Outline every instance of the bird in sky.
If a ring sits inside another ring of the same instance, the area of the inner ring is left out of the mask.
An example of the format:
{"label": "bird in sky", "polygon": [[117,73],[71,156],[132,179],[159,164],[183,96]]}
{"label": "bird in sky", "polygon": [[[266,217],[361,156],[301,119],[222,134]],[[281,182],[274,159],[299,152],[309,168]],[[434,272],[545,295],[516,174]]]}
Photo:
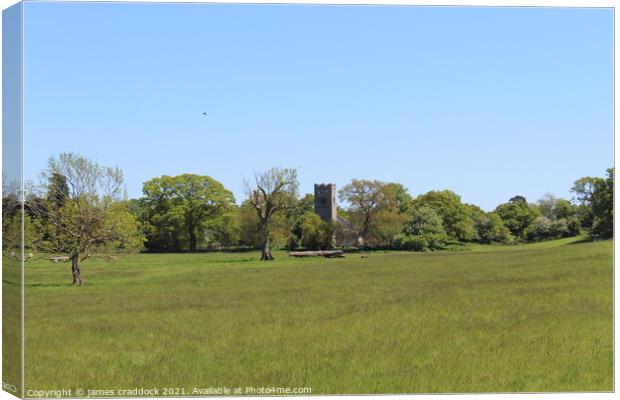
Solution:
{"label": "bird in sky", "polygon": [[202,112],[202,115],[207,116],[207,113],[206,112]]}

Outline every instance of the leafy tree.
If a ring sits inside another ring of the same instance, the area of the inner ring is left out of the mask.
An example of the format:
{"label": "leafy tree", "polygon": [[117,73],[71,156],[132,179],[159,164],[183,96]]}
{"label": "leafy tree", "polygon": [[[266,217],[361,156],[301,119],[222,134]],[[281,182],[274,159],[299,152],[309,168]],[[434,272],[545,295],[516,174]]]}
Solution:
{"label": "leafy tree", "polygon": [[567,200],[556,197],[549,193],[546,193],[537,203],[541,215],[551,220],[564,219],[568,219],[575,216],[575,210],[572,204]]}
{"label": "leafy tree", "polygon": [[512,241],[512,235],[509,229],[504,224],[501,218],[495,213],[484,213],[478,216],[474,223],[474,227],[476,231],[476,240],[480,243],[488,244],[491,243],[506,243]]}
{"label": "leafy tree", "polygon": [[401,213],[398,208],[386,208],[378,212],[372,225],[368,236],[369,242],[376,246],[389,247],[394,246],[396,239],[400,234],[406,221],[410,216],[406,213]]}
{"label": "leafy tree", "polygon": [[414,202],[417,206],[427,206],[435,210],[441,218],[443,222],[443,226],[449,238],[461,241],[468,241],[472,239],[474,234],[473,220],[470,215],[470,210],[466,205],[461,202],[461,197],[454,192],[447,190],[441,191],[431,191],[416,198]]}
{"label": "leafy tree", "polygon": [[607,178],[596,183],[591,205],[593,216],[593,224],[592,228],[593,234],[603,238],[609,238],[613,237],[613,197],[614,175],[614,168],[607,169]]}
{"label": "leafy tree", "polygon": [[334,233],[334,226],[328,222],[322,220],[317,214],[312,211],[306,211],[300,219],[300,226],[299,228],[301,232],[300,239],[301,244],[304,248],[313,250],[326,249],[332,247],[332,240]]}
{"label": "leafy tree", "polygon": [[246,192],[248,198],[248,202],[254,209],[258,218],[259,233],[262,243],[262,249],[261,260],[274,260],[271,251],[271,243],[270,230],[273,216],[282,211],[292,209],[295,205],[297,200],[299,183],[297,177],[297,171],[294,169],[287,169],[273,168],[255,176],[255,186],[250,186],[249,182],[245,182]]}
{"label": "leafy tree", "polygon": [[357,234],[367,241],[381,213],[394,208],[395,202],[393,188],[384,182],[367,180],[361,180],[353,179],[350,183],[346,185],[339,191],[338,195],[341,201],[346,201],[349,205],[348,214],[350,218],[350,222],[357,227]]}
{"label": "leafy tree", "polygon": [[230,213],[234,206],[234,195],[224,187],[222,183],[208,176],[203,176],[192,174],[184,174],[176,176],[169,176],[165,175],[145,182],[143,186],[145,219],[150,228],[147,236],[149,248],[159,248],[177,250],[182,250],[186,248],[193,252],[197,250],[198,243],[205,240],[207,231],[222,225],[231,218]]}
{"label": "leafy tree", "polygon": [[577,215],[582,227],[592,230],[593,222],[594,217],[592,207],[594,195],[596,188],[601,186],[603,179],[595,177],[584,177],[575,181],[571,191],[574,195],[573,199],[577,206]]}
{"label": "leafy tree", "polygon": [[404,214],[412,207],[413,197],[408,193],[408,189],[401,184],[392,182],[386,184],[386,188],[388,197],[393,198],[392,203],[399,213]]}
{"label": "leafy tree", "polygon": [[566,219],[551,219],[541,215],[534,220],[531,225],[526,228],[524,234],[525,240],[530,241],[540,241],[571,236],[572,234],[571,230],[568,225]]}
{"label": "leafy tree", "polygon": [[302,239],[303,231],[302,227],[306,213],[313,212],[314,208],[314,195],[311,194],[307,194],[297,201],[294,207],[287,211],[287,218],[292,227],[290,231],[288,247],[290,249],[294,249],[302,245]]}
{"label": "leafy tree", "polygon": [[525,240],[530,241],[536,241],[548,239],[552,237],[552,221],[548,218],[544,216],[537,216],[532,222],[524,231],[524,236]]}
{"label": "leafy tree", "polygon": [[540,214],[544,219],[537,219],[524,231],[525,239],[529,241],[543,240],[578,235],[580,230],[575,207],[567,200],[555,197],[547,192],[537,203]]}
{"label": "leafy tree", "polygon": [[74,285],[82,285],[80,263],[91,256],[112,251],[131,250],[139,249],[142,245],[143,237],[135,217],[128,209],[126,202],[122,201],[124,195],[122,171],[118,168],[102,167],[82,156],[71,153],[64,153],[49,159],[47,168],[42,175],[47,184],[46,204],[30,202],[29,207],[37,218],[46,236],[44,240],[33,242],[33,249],[39,252],[65,255],[70,262]]}
{"label": "leafy tree", "polygon": [[497,207],[495,211],[503,221],[505,225],[516,238],[523,239],[525,230],[534,220],[539,214],[538,210],[535,206],[528,204],[524,197],[520,196],[515,196],[507,203],[502,204]]}
{"label": "leafy tree", "polygon": [[571,202],[565,199],[558,199],[553,210],[553,218],[558,219],[565,219],[567,220],[575,218],[575,220],[577,215],[575,207],[573,206]]}
{"label": "leafy tree", "polygon": [[406,222],[403,231],[404,234],[409,235],[438,234],[446,234],[443,224],[442,218],[439,215],[434,209],[428,206],[421,206],[415,208],[411,214],[411,218]]}
{"label": "leafy tree", "polygon": [[245,200],[240,206],[236,215],[236,221],[240,231],[239,244],[245,246],[249,246],[257,248],[261,247],[260,226],[257,214],[255,209],[249,202],[249,200]]}
{"label": "leafy tree", "polygon": [[518,195],[515,196],[509,199],[510,204],[511,203],[522,204],[528,204],[528,203],[525,197]]}
{"label": "leafy tree", "polygon": [[53,171],[49,177],[49,182],[47,190],[48,195],[48,199],[52,206],[57,207],[62,207],[66,201],[70,196],[69,188],[66,177]]}
{"label": "leafy tree", "polygon": [[219,217],[212,220],[206,224],[207,228],[205,233],[206,241],[209,246],[214,246],[230,247],[235,245],[239,242],[241,234],[237,216],[239,207],[233,206]]}
{"label": "leafy tree", "polygon": [[582,227],[589,229],[590,234],[603,238],[609,238],[613,236],[613,194],[614,168],[607,169],[607,178],[585,177],[578,179],[574,184],[571,190],[574,194],[574,200],[577,204],[577,214]]}
{"label": "leafy tree", "polygon": [[417,206],[411,212],[411,217],[405,224],[402,235],[397,238],[398,247],[409,250],[420,251],[440,249],[444,247],[448,238],[444,228],[442,219],[434,209],[428,206]]}

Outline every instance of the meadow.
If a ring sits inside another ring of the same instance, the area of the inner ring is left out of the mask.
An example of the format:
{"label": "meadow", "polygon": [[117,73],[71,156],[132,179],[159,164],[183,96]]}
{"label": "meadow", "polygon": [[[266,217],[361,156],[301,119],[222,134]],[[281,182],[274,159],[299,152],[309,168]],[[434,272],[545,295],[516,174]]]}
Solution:
{"label": "meadow", "polygon": [[311,387],[312,394],[585,391],[613,391],[613,345],[612,324],[613,290],[612,241],[587,242],[571,239],[532,245],[510,246],[471,246],[464,251],[426,253],[374,252],[363,258],[356,252],[339,259],[293,259],[278,251],[274,262],[259,262],[260,253],[130,254],[110,263],[95,258],[82,264],[85,286],[73,288],[68,264],[39,261],[27,264],[25,312],[25,390],[45,390],[62,388],[117,389],[140,387],[179,387],[189,395],[195,387]]}

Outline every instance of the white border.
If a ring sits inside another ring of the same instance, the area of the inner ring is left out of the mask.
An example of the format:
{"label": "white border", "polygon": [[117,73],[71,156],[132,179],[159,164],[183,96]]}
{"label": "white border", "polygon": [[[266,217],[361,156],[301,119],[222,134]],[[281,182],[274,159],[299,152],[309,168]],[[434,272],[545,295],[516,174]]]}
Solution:
{"label": "white border", "polygon": [[[602,7],[616,8],[617,1],[609,0],[513,0],[502,2],[490,0],[477,0],[473,1],[459,0],[442,1],[436,0],[419,1],[415,0],[392,0],[388,1],[354,0],[319,0],[309,1],[297,0],[281,1],[249,0],[240,1],[230,0],[208,1],[157,0],[135,0],[131,2],[160,3],[223,3],[266,4],[315,4],[326,5],[330,4],[349,5],[412,5],[435,6],[481,6],[524,7],[585,7],[589,8]],[[620,397],[615,393],[568,393],[564,394],[556,393],[545,394],[535,393],[525,394],[481,394],[427,395],[383,395],[371,396],[377,399],[433,399],[438,400],[458,398],[475,399],[533,399],[537,398],[552,399],[606,399]],[[619,278],[615,271],[615,254],[619,247],[618,242],[614,241],[614,388],[620,376],[618,369],[618,352],[615,346],[620,314],[615,305],[615,291],[620,285]],[[615,139],[615,117],[618,113],[618,106],[615,100],[615,94],[618,88],[618,83],[615,77],[618,71],[618,66],[615,57],[619,35],[615,27],[615,10],[614,12],[614,137],[614,167],[616,163],[616,156],[619,144]],[[300,396],[295,398],[315,400],[326,400],[340,397],[347,398],[360,398],[368,396]],[[5,9],[19,2],[15,0],[0,0],[0,9]],[[226,397],[230,399],[277,399],[282,397]],[[12,395],[0,390],[0,400],[15,399]],[[620,223],[617,217],[614,222],[614,232],[620,232]],[[614,214],[618,216],[618,204],[614,203]],[[0,17],[0,44],[1,46],[2,22]],[[82,2],[78,0],[62,0],[66,2]],[[0,140],[0,172],[2,153]],[[104,2],[125,2],[114,0],[108,0]],[[0,362],[0,377],[3,370]],[[22,363],[24,349],[22,345]],[[2,67],[0,62],[0,77]],[[22,372],[22,386],[23,384],[23,370]],[[0,114],[0,127],[2,119]],[[2,322],[0,318],[0,331]],[[2,85],[0,81],[0,93]]]}

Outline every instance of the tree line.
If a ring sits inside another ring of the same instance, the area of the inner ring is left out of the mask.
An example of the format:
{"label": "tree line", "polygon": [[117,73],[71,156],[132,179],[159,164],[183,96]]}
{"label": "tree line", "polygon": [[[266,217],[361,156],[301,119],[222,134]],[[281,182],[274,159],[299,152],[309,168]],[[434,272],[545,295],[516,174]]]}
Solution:
{"label": "tree line", "polygon": [[274,168],[255,175],[252,181],[244,182],[245,198],[238,206],[233,193],[220,182],[208,176],[192,174],[156,177],[144,183],[141,198],[127,199],[122,172],[119,168],[101,166],[81,155],[64,153],[50,159],[38,185],[34,185],[23,193],[5,188],[3,199],[3,251],[12,252],[19,246],[21,236],[19,212],[23,196],[25,247],[27,258],[40,256],[71,263],[74,284],[81,284],[80,263],[88,257],[101,256],[109,257],[114,251],[196,251],[200,249],[260,249],[262,260],[273,260],[271,248],[306,249],[325,249],[333,246],[335,240],[351,234],[359,239],[357,247],[422,251],[443,249],[455,243],[474,242],[481,244],[531,242],[579,235],[583,230],[594,238],[611,238],[613,234],[613,168],[608,169],[606,178],[584,177],[577,180],[571,189],[574,197],[570,201],[547,194],[534,203],[517,194],[488,213],[476,205],[463,203],[459,195],[450,190],[432,191],[413,197],[401,183],[354,179],[337,192],[340,203],[337,214],[347,221],[346,225],[324,222],[314,211],[313,194],[300,195],[297,170]]}

